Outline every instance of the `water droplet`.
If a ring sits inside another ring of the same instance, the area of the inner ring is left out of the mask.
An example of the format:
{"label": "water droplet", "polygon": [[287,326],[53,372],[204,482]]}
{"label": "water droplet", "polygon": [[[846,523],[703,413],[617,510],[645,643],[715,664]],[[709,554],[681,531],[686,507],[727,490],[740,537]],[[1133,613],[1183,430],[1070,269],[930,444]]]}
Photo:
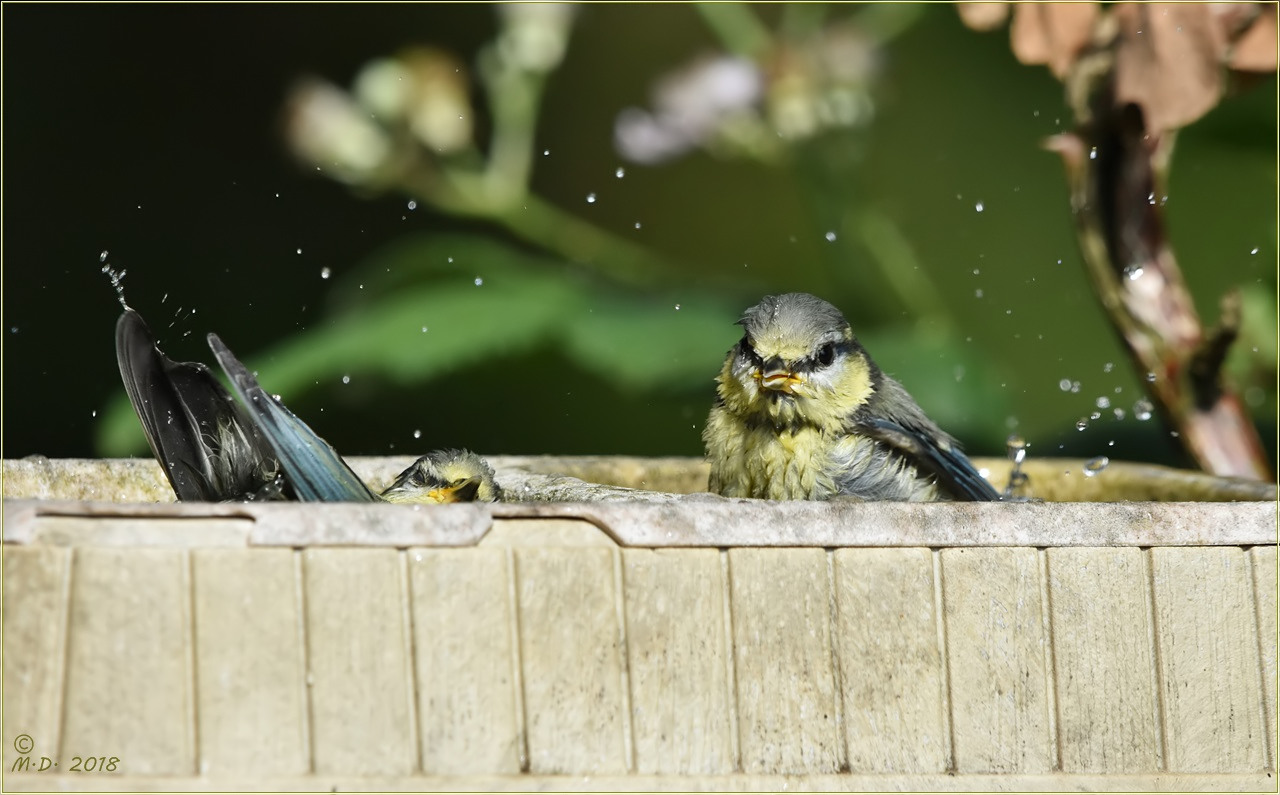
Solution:
{"label": "water droplet", "polygon": [[1083,466],[1083,474],[1087,477],[1093,477],[1099,474],[1108,467],[1110,462],[1108,456],[1098,456],[1087,460]]}
{"label": "water droplet", "polygon": [[1110,407],[1110,399],[1105,396],[1100,396],[1096,399],[1095,404],[1099,409],[1105,409]]}
{"label": "water droplet", "polygon": [[1009,459],[1016,465],[1020,464],[1025,460],[1027,444],[1025,439],[1016,433],[1008,437],[1006,441],[1007,454]]}
{"label": "water droplet", "polygon": [[417,202],[413,200],[409,200],[407,204],[407,208],[412,211],[412,210],[416,210]]}
{"label": "water droplet", "polygon": [[1128,279],[1132,281],[1135,281],[1141,277],[1144,272],[1144,267],[1137,265],[1130,265],[1125,267],[1123,272]]}
{"label": "water droplet", "polygon": [[320,277],[325,280],[329,279],[331,275],[331,269],[328,267],[323,267],[320,272]]}
{"label": "water droplet", "polygon": [[1106,362],[1103,367],[1103,373],[1110,373],[1114,368],[1114,363],[1110,362]]}
{"label": "water droplet", "polygon": [[[1259,251],[1259,247],[1254,246],[1250,251],[1251,256],[1252,255],[1256,255]],[[106,253],[105,251],[102,256],[105,257]]]}
{"label": "water droplet", "polygon": [[980,213],[984,211],[985,207],[983,201],[978,201],[975,205],[975,211]]}
{"label": "water droplet", "polygon": [[19,331],[19,327],[15,326],[12,326],[9,330],[11,334],[17,334]]}
{"label": "water droplet", "polygon": [[1154,383],[1156,380],[1156,374],[1150,371],[1145,375],[1145,380],[1149,383]]}
{"label": "water droplet", "polygon": [[591,204],[595,203],[597,199],[597,196],[594,192],[587,194],[586,199],[587,203]]}
{"label": "water droplet", "polygon": [[1089,155],[1089,160],[1095,160],[1097,157],[1097,147],[1091,147]]}
{"label": "water droplet", "polygon": [[91,417],[96,418],[97,414],[97,412],[96,410],[92,410],[91,413]]}
{"label": "water droplet", "polygon": [[301,255],[302,254],[302,250],[300,247],[296,249],[296,253],[297,255]]}
{"label": "water droplet", "polygon": [[1073,381],[1070,391],[1074,394],[1081,392],[1081,385],[1079,381]]}
{"label": "water droplet", "polygon": [[1100,412],[1096,411],[1090,413],[1090,420],[1098,420],[1101,416]]}
{"label": "water droplet", "polygon": [[681,304],[678,304],[678,303],[674,305],[674,309],[678,312],[681,308]]}
{"label": "water droplet", "polygon": [[1075,424],[1077,431],[1084,431],[1088,426],[1088,421],[1084,418],[1080,418]]}
{"label": "water droplet", "polygon": [[1113,408],[1113,413],[1116,420],[1123,420],[1126,415],[1125,409],[1119,407]]}
{"label": "water droplet", "polygon": [[[103,250],[99,256],[99,261],[105,263],[108,257],[109,253],[107,250]],[[1256,253],[1257,248],[1253,251]]]}
{"label": "water droplet", "polygon": [[980,288],[976,289],[974,294],[976,298],[981,298],[985,295],[983,289]]}
{"label": "water droplet", "polygon": [[980,269],[976,268],[972,270],[973,275],[979,275],[980,273]]}
{"label": "water droplet", "polygon": [[1135,418],[1140,421],[1146,421],[1151,418],[1153,411],[1153,406],[1150,401],[1143,399],[1139,399],[1134,405],[1132,410]]}
{"label": "water droplet", "polygon": [[549,156],[550,154],[550,150],[545,148],[542,154],[544,155],[542,156]]}
{"label": "water droplet", "polygon": [[634,228],[638,230],[641,229],[642,225],[641,222],[638,221],[634,223]]}
{"label": "water droplet", "polygon": [[832,242],[836,241],[837,237],[836,232],[832,231],[828,231],[824,236],[828,242]]}
{"label": "water droplet", "polygon": [[1059,387],[1061,391],[1066,392],[1070,392],[1072,384],[1070,379],[1063,378],[1059,382]]}
{"label": "water droplet", "polygon": [[625,169],[622,167],[618,167],[615,172],[615,177],[620,179],[625,176]]}
{"label": "water droplet", "polygon": [[413,438],[416,439],[420,439],[422,434],[421,430],[419,428],[418,430],[414,430],[413,434]]}
{"label": "water droplet", "polygon": [[342,383],[345,384],[349,384],[350,382],[350,376],[345,374],[342,378]]}
{"label": "water droplet", "polygon": [[478,276],[474,280],[474,284],[478,287],[483,285],[483,278]]}

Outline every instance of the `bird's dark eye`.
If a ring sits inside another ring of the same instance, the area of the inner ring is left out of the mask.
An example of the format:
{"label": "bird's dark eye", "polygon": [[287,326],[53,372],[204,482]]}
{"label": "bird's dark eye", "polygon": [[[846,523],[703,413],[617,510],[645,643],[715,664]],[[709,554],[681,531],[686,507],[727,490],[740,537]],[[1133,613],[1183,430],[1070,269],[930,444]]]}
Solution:
{"label": "bird's dark eye", "polygon": [[758,367],[763,367],[763,360],[753,347],[749,338],[745,334],[739,344],[740,349],[747,361]]}
{"label": "bird's dark eye", "polygon": [[820,366],[825,367],[829,366],[833,363],[835,355],[835,347],[833,343],[828,342],[819,349],[817,356],[817,361]]}

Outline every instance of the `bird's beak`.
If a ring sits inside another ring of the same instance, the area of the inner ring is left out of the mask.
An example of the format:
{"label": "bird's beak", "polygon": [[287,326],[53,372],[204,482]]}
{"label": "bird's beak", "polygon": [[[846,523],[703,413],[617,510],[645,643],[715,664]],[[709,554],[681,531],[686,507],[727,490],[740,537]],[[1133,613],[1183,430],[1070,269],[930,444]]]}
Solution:
{"label": "bird's beak", "polygon": [[464,480],[454,482],[446,486],[429,491],[427,496],[430,501],[439,504],[474,501],[481,483],[480,478],[468,478]]}
{"label": "bird's beak", "polygon": [[767,372],[758,372],[757,377],[762,388],[782,392],[789,395],[795,394],[794,387],[804,380],[788,369],[773,369]]}

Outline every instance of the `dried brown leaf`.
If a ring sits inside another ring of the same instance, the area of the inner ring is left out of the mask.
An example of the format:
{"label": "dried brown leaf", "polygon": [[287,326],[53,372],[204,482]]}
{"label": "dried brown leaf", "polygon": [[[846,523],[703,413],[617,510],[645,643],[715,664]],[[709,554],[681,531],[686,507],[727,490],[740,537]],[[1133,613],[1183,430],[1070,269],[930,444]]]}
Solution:
{"label": "dried brown leaf", "polygon": [[1218,103],[1224,87],[1224,65],[1228,47],[1227,31],[1207,4],[1129,3],[1115,6],[1112,11],[1119,25],[1119,39],[1116,44],[1116,99],[1119,104],[1134,102],[1142,108],[1148,133],[1183,127],[1197,119]]}
{"label": "dried brown leaf", "polygon": [[1008,16],[1009,5],[1005,3],[958,3],[957,10],[963,23],[972,29],[984,32],[991,31],[1003,25]]}
{"label": "dried brown leaf", "polygon": [[1027,64],[1046,64],[1057,77],[1062,78],[1074,62],[1080,51],[1089,41],[1099,13],[1099,5],[1092,3],[1024,3],[1016,6],[1011,27],[1011,48],[1020,62]]}
{"label": "dried brown leaf", "polygon": [[1238,38],[1232,47],[1228,64],[1232,69],[1251,72],[1274,72],[1277,68],[1277,5],[1269,4],[1262,8],[1261,12],[1250,27]]}

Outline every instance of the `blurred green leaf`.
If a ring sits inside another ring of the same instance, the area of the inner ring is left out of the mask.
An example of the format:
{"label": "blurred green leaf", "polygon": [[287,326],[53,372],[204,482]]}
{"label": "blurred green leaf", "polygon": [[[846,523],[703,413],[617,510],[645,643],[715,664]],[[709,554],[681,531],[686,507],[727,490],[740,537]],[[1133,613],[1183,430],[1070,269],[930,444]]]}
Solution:
{"label": "blurred green leaf", "polygon": [[539,273],[564,276],[569,269],[563,260],[534,253],[492,237],[460,233],[419,232],[399,237],[380,247],[336,280],[329,304],[335,314],[376,303],[389,295],[446,277],[455,277],[473,284],[478,277],[484,283],[512,274],[528,276]]}
{"label": "blurred green leaf", "polygon": [[674,392],[705,388],[718,371],[726,351],[736,338],[733,325],[742,308],[736,302],[704,294],[691,295],[685,291],[683,300],[641,299],[631,296],[595,296],[571,321],[565,332],[564,343],[567,352],[584,367],[593,370],[621,386],[633,389]]}
{"label": "blurred green leaf", "polygon": [[[269,392],[282,394],[286,401],[323,381],[380,374],[398,383],[411,383],[448,374],[474,362],[531,349],[553,337],[566,314],[572,315],[581,299],[580,288],[550,272],[513,268],[494,259],[487,264],[487,275],[478,286],[474,277],[454,276],[384,294],[381,298],[362,304],[244,360]],[[99,426],[98,448],[102,455],[115,456],[141,452],[147,449],[136,416],[123,395],[109,405]]]}

